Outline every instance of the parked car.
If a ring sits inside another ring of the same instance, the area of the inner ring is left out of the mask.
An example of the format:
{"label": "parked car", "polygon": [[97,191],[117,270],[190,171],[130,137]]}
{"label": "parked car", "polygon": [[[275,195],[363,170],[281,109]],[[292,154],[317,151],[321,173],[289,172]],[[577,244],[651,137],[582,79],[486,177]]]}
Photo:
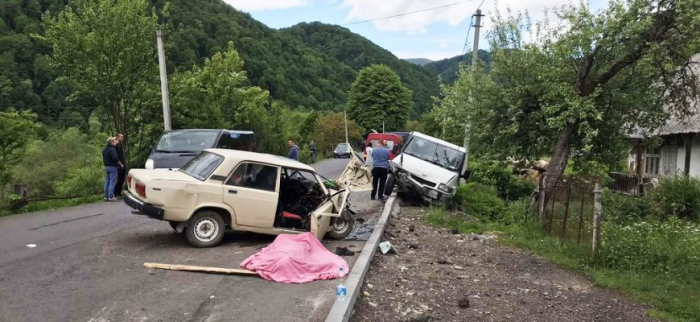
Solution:
{"label": "parked car", "polygon": [[380,140],[382,141],[386,141],[386,147],[390,152],[389,160],[394,159],[400,150],[403,140],[401,136],[397,134],[381,133],[369,133],[366,138],[364,142],[363,148],[364,156],[364,161],[367,161],[367,155],[366,148],[370,147],[374,148]]}
{"label": "parked car", "polygon": [[134,213],[169,222],[172,228],[185,235],[188,241],[195,247],[208,247],[217,245],[222,239],[225,229],[275,235],[283,233],[295,233],[310,232],[320,239],[327,235],[331,238],[342,239],[352,232],[354,223],[348,203],[349,190],[331,183],[326,184],[313,168],[294,160],[266,154],[222,149],[205,149],[177,171],[159,171],[143,169],[131,169],[126,179],[128,191],[124,193],[124,202],[134,209]]}
{"label": "parked car", "polygon": [[145,165],[146,169],[165,169],[176,170],[192,159],[196,155],[203,150],[209,148],[217,148],[238,150],[256,152],[256,142],[254,132],[248,131],[240,131],[220,129],[184,129],[166,132],[160,138],[153,149]]}
{"label": "parked car", "polygon": [[344,157],[350,158],[352,153],[352,149],[350,145],[347,143],[339,143],[334,150],[334,158],[346,158]]}
{"label": "parked car", "polygon": [[390,162],[390,173],[387,180],[385,193],[389,194],[393,191],[395,184],[402,191],[411,193],[419,196],[424,200],[430,203],[442,203],[453,198],[461,178],[467,181],[471,173],[466,167],[466,150],[451,143],[417,132],[412,132],[399,155]]}

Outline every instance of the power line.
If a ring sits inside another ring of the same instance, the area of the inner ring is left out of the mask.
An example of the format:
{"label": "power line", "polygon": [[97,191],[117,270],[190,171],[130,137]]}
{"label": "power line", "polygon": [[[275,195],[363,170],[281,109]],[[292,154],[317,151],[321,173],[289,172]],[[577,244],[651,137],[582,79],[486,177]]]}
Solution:
{"label": "power line", "polygon": [[349,25],[360,24],[380,20],[387,19],[404,16],[428,11],[440,9],[449,7],[469,2],[477,1],[475,0],[465,0],[467,1],[462,1],[448,4],[440,6],[423,9],[415,11],[398,14],[382,17],[376,18],[360,21],[343,24],[340,26],[345,26]]}
{"label": "power line", "polygon": [[478,7],[477,10],[480,9],[481,9],[482,5],[484,4],[486,0],[482,0],[482,1]]}

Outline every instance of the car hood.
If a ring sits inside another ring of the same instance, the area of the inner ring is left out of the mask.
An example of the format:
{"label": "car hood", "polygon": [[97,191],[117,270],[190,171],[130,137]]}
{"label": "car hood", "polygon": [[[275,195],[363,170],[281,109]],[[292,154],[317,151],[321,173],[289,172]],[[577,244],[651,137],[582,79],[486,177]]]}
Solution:
{"label": "car hood", "polygon": [[133,169],[129,171],[129,176],[139,181],[146,183],[150,181],[158,180],[169,181],[181,181],[194,182],[199,180],[182,172],[178,171],[173,171],[161,169]]}
{"label": "car hood", "polygon": [[438,184],[441,183],[447,184],[451,179],[458,175],[457,173],[441,167],[432,163],[423,160],[407,154],[401,154],[392,160],[391,162],[398,167],[403,169],[411,174],[428,181],[434,182]]}
{"label": "car hood", "polygon": [[154,152],[148,157],[154,161],[154,168],[159,169],[179,169],[196,156],[198,152],[172,153]]}

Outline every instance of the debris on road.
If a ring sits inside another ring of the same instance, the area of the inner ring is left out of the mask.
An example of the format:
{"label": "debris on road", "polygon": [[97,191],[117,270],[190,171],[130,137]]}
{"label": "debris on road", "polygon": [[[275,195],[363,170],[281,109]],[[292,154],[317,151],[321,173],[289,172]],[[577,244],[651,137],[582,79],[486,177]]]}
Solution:
{"label": "debris on road", "polygon": [[[212,267],[203,266],[185,265],[171,264],[155,263],[145,263],[142,265],[146,268],[159,269],[169,270],[184,271],[200,272],[213,273],[231,274],[240,275],[258,275],[256,272],[247,270],[239,269],[228,268]],[[150,276],[156,273],[153,271],[149,271]]]}
{"label": "debris on road", "polygon": [[348,248],[346,247],[337,247],[335,251],[336,256],[337,255],[344,256],[354,256],[356,252],[348,250]]}
{"label": "debris on road", "polygon": [[392,245],[389,241],[385,241],[379,244],[380,250],[383,253],[381,254],[386,254],[390,251],[392,251],[398,254],[398,252]]}

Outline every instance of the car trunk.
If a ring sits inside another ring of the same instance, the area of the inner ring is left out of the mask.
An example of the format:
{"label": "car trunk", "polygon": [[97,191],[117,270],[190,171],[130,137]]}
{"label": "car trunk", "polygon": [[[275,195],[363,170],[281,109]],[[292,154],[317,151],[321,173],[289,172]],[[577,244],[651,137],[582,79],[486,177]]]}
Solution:
{"label": "car trunk", "polygon": [[128,190],[143,202],[158,206],[166,205],[170,208],[184,208],[189,207],[195,203],[198,193],[198,180],[180,171],[134,169],[129,172],[127,179]]}

